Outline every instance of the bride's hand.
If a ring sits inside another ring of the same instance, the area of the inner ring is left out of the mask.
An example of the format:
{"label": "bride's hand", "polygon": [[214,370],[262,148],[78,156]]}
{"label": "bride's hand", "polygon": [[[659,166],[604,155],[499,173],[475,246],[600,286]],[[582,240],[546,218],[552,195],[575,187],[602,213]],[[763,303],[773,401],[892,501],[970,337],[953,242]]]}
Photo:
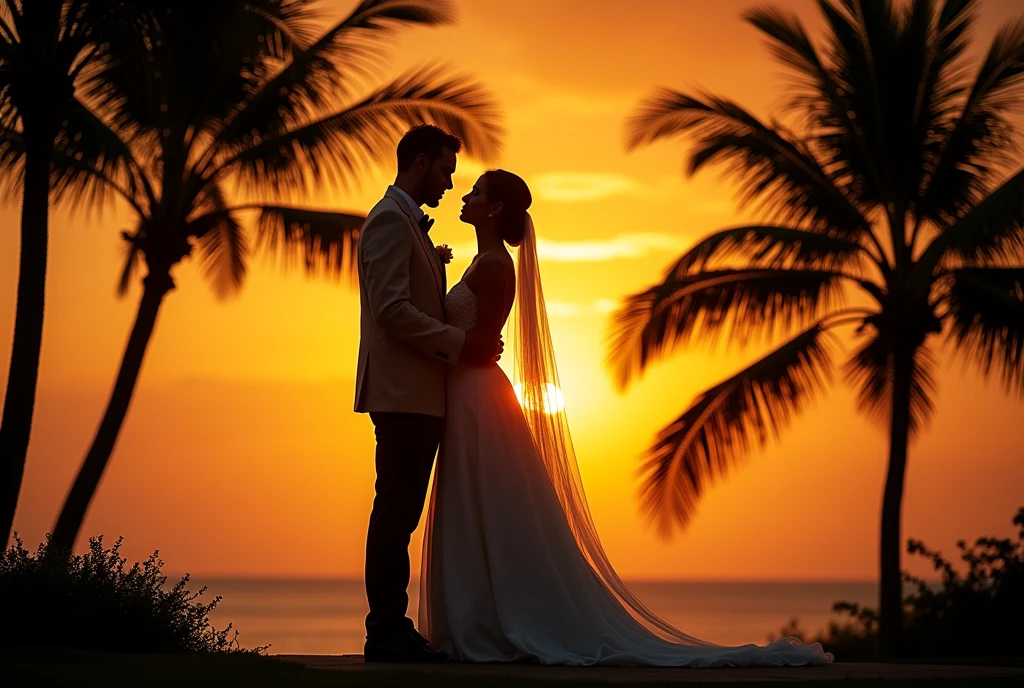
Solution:
{"label": "bride's hand", "polygon": [[497,346],[497,350],[493,358],[493,362],[498,362],[500,359],[504,349],[504,344],[502,336],[499,333]]}
{"label": "bride's hand", "polygon": [[477,365],[485,365],[498,360],[503,350],[503,341],[500,334],[496,338],[492,335],[473,328],[467,332],[461,357],[464,361]]}

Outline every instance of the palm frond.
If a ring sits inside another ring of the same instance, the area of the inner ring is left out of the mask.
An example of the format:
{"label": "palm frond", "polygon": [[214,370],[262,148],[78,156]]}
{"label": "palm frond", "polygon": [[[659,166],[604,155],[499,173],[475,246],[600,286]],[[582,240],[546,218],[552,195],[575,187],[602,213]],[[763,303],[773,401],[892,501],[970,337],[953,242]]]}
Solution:
{"label": "palm frond", "polygon": [[188,221],[187,232],[195,237],[200,253],[200,264],[212,287],[217,298],[223,299],[233,295],[242,287],[246,273],[246,259],[248,255],[248,245],[241,226],[236,217],[236,211],[228,207],[220,187],[211,184],[198,205],[200,215]]}
{"label": "palm frond", "polygon": [[[192,71],[186,75],[184,63],[176,69],[169,67],[168,51],[183,47],[185,30],[176,19],[166,27],[160,26],[152,15],[147,14],[135,25],[108,46],[105,60],[83,74],[80,95],[95,111],[103,113],[112,128],[130,141],[135,131],[149,132],[162,129],[167,123],[167,112],[172,103],[179,108],[184,101],[178,99],[172,87],[189,78],[198,80],[206,69]],[[194,60],[206,51],[192,50]],[[171,82],[163,78],[166,71]]]}
{"label": "palm frond", "polygon": [[[844,374],[847,382],[856,389],[858,410],[880,426],[886,428],[890,426],[893,402],[894,361],[895,357],[890,338],[873,330],[867,339],[846,363]],[[933,399],[936,389],[934,373],[937,361],[928,346],[923,344],[915,350],[911,373],[909,430],[912,438],[925,427],[933,412]]]}
{"label": "palm frond", "polygon": [[949,318],[952,324],[950,336],[964,357],[976,363],[987,378],[995,370],[1008,391],[1024,396],[1024,267],[1006,268],[960,268],[952,272],[950,289],[946,298],[949,306]]}
{"label": "palm frond", "polygon": [[15,199],[20,191],[23,179],[23,166],[25,150],[24,141],[20,132],[9,127],[0,127],[0,196]]}
{"label": "palm frond", "polygon": [[977,2],[973,0],[948,0],[938,11],[934,0],[916,0],[905,7],[903,26],[899,36],[897,49],[904,58],[900,78],[892,82],[887,99],[890,103],[896,101],[899,109],[889,115],[887,138],[893,142],[890,163],[896,165],[897,175],[895,179],[896,201],[923,217],[931,217],[920,209],[921,192],[931,180],[935,170],[932,164],[941,145],[942,134],[958,110],[964,94],[963,59],[969,33],[977,14]]}
{"label": "palm frond", "polygon": [[834,356],[829,333],[819,322],[787,342],[761,360],[701,394],[679,418],[660,432],[641,470],[643,481],[641,492],[642,506],[662,535],[670,535],[674,527],[685,527],[695,513],[701,495],[710,484],[726,475],[730,467],[739,462],[752,446],[762,447],[778,435],[815,394],[823,389],[834,369]]}
{"label": "palm frond", "polygon": [[609,352],[606,361],[618,386],[624,389],[651,363],[679,345],[698,339],[712,345],[725,333],[729,333],[730,341],[742,345],[748,343],[753,334],[768,337],[814,320],[841,298],[843,275],[828,270],[788,270],[764,268],[714,270],[680,277],[670,273],[662,284],[629,297],[613,316],[609,339]]}
{"label": "palm frond", "polygon": [[348,16],[324,33],[308,47],[293,52],[291,58],[275,72],[265,75],[258,74],[260,81],[250,96],[240,102],[233,115],[216,137],[218,145],[229,146],[250,145],[254,142],[294,127],[339,99],[350,97],[358,77],[367,76],[385,53],[383,42],[395,29],[404,25],[440,25],[450,23],[455,15],[448,2],[426,2],[422,0],[363,0]]}
{"label": "palm frond", "polygon": [[742,18],[767,36],[769,48],[777,60],[792,70],[798,77],[796,84],[808,93],[820,93],[827,90],[827,84],[831,79],[813,43],[796,14],[774,6],[764,6],[749,10],[743,14]]}
{"label": "palm frond", "polygon": [[441,68],[430,68],[411,72],[378,90],[362,101],[333,115],[264,140],[242,150],[221,165],[220,171],[235,170],[243,183],[255,191],[264,191],[271,187],[281,190],[301,190],[312,184],[330,183],[345,186],[359,173],[374,163],[391,162],[396,141],[411,126],[430,120],[461,138],[469,154],[484,159],[491,159],[498,153],[503,133],[493,99],[482,87],[467,78],[447,76]]}
{"label": "palm frond", "polygon": [[116,291],[119,298],[126,296],[140,268],[143,258],[143,253],[137,242],[138,228],[135,233],[122,232],[124,259]]}
{"label": "palm frond", "polygon": [[73,209],[82,204],[100,205],[116,192],[137,209],[144,201],[138,181],[142,172],[135,160],[131,147],[105,122],[78,100],[74,100],[69,108],[63,129],[55,142],[51,178],[51,185],[57,201],[68,201]]}
{"label": "palm frond", "polygon": [[225,119],[253,91],[256,69],[286,55],[302,28],[302,15],[309,3],[286,0],[255,0],[248,2],[186,3],[159,3],[108,46],[103,61],[84,79],[83,88],[89,100],[108,116],[115,128],[126,136],[134,131],[159,142],[201,138],[210,128],[219,129]]}
{"label": "palm frond", "polygon": [[942,129],[935,162],[929,172],[930,180],[922,192],[922,199],[918,204],[921,214],[937,222],[949,224],[977,202],[990,186],[994,177],[1020,150],[1016,135],[1017,129],[1010,117],[1024,93],[1021,87],[1024,76],[1024,20],[1019,20],[1003,27],[994,39],[989,51],[971,86],[961,112],[950,124]]}
{"label": "palm frond", "polygon": [[[899,211],[916,210],[922,199],[922,187],[933,178],[936,147],[960,103],[964,87],[961,75],[967,38],[977,10],[974,0],[949,0],[938,10],[933,0],[917,0],[900,5],[891,2],[819,3],[828,28],[828,73],[838,92],[826,91],[819,96],[812,94],[801,103],[807,110],[815,133],[814,140],[830,172],[852,184],[851,195],[866,203]],[[905,243],[901,224],[891,227],[894,242]]]}
{"label": "palm frond", "polygon": [[[40,3],[13,3],[7,0],[3,4],[9,11],[7,17],[12,30],[12,34],[17,35],[22,41],[28,35],[32,34],[33,25],[37,25],[42,23],[38,15]],[[51,2],[49,7],[44,8],[52,12],[53,8]]]}
{"label": "palm frond", "polygon": [[67,98],[75,89],[77,76],[83,68],[101,59],[114,33],[113,27],[120,27],[126,18],[138,15],[136,4],[117,0],[51,0],[46,2],[16,3],[5,2],[2,6],[8,14],[0,14],[0,88],[4,103],[0,107],[0,122],[13,127],[15,118],[31,127],[45,118],[33,113],[44,112],[58,124],[64,119]]}
{"label": "palm frond", "polygon": [[12,15],[12,8],[6,0],[0,3],[0,41],[7,44],[13,44],[18,42],[19,36],[15,28]]}
{"label": "palm frond", "polygon": [[284,265],[290,265],[296,257],[302,264],[307,274],[316,275],[322,272],[336,276],[345,276],[351,279],[355,276],[356,242],[361,227],[366,217],[362,215],[320,211],[311,209],[277,206],[261,206],[257,224],[257,250],[278,256]]}
{"label": "palm frond", "polygon": [[867,229],[869,224],[860,211],[823,168],[805,144],[779,126],[768,126],[733,101],[708,94],[698,98],[664,88],[643,103],[628,123],[630,149],[680,134],[691,134],[693,141],[687,171],[691,175],[710,163],[725,162],[727,173],[743,189],[741,200],[746,203],[756,200],[774,219],[795,223],[806,222],[815,229],[850,235]]}
{"label": "palm frond", "polygon": [[860,122],[861,132],[874,151],[885,151],[883,114],[886,110],[885,98],[888,92],[887,83],[890,78],[885,65],[897,65],[894,53],[898,48],[899,18],[892,1],[843,3],[838,6],[824,0],[818,3],[828,29],[828,44],[827,55],[835,79],[845,91],[854,118]]}
{"label": "palm frond", "polygon": [[796,14],[775,7],[764,7],[750,10],[743,18],[767,36],[770,50],[779,61],[790,69],[792,88],[787,106],[790,111],[798,114],[810,124],[817,133],[811,140],[829,163],[830,175],[836,184],[846,188],[848,197],[856,198],[862,195],[865,175],[877,178],[877,171],[872,162],[869,149],[858,121],[854,116],[848,92],[822,58]]}
{"label": "palm frond", "polygon": [[944,263],[968,262],[973,263],[1000,259],[1019,260],[1024,258],[1024,169],[1009,178],[1000,186],[970,208],[952,224],[930,242],[918,262],[918,279],[929,282],[938,266]]}
{"label": "palm frond", "polygon": [[20,59],[18,46],[0,36],[0,126],[13,130],[19,128],[18,111],[13,92],[17,90],[16,83],[21,81],[16,64]]}
{"label": "palm frond", "polygon": [[858,272],[868,251],[856,241],[784,226],[753,225],[727,229],[712,234],[699,242],[678,260],[670,270],[677,278],[714,268],[729,258],[741,258],[746,268],[801,269],[837,270],[846,268]]}
{"label": "palm frond", "polygon": [[315,19],[316,13],[312,6],[315,0],[247,0],[244,7],[250,13],[252,23],[263,22],[263,41],[267,47],[267,54],[276,59],[282,60],[288,58],[294,50],[302,50],[312,42],[316,30]]}

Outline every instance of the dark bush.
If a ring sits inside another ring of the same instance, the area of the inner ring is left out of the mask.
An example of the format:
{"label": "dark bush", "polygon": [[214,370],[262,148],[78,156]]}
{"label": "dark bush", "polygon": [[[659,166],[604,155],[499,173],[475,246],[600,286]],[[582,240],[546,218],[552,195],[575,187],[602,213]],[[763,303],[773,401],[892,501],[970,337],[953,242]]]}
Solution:
{"label": "dark bush", "polygon": [[231,636],[231,626],[218,632],[210,625],[208,616],[220,600],[219,596],[205,604],[197,600],[207,592],[205,587],[194,593],[187,589],[189,579],[187,575],[172,586],[167,586],[167,577],[161,574],[163,563],[156,552],[144,562],[127,566],[127,560],[119,554],[122,538],[112,548],[104,548],[102,537],[90,539],[88,553],[83,555],[47,556],[48,540],[33,554],[25,549],[21,540],[15,535],[15,542],[0,557],[0,603],[5,613],[0,629],[0,645],[60,646],[122,652],[151,652],[194,653],[240,651],[236,632]]}
{"label": "dark bush", "polygon": [[[903,652],[907,657],[939,659],[1024,657],[1024,510],[1022,506],[1012,521],[1019,529],[1018,539],[982,537],[969,546],[963,541],[956,543],[965,573],[958,572],[954,564],[916,540],[909,540],[908,553],[929,559],[940,576],[938,585],[904,573],[904,581],[913,591],[904,598]],[[874,609],[847,602],[837,602],[832,610],[846,617],[844,621],[831,623],[829,629],[816,637],[810,638],[800,629],[795,618],[781,633],[820,643],[842,660],[873,659],[877,657],[877,613]]]}

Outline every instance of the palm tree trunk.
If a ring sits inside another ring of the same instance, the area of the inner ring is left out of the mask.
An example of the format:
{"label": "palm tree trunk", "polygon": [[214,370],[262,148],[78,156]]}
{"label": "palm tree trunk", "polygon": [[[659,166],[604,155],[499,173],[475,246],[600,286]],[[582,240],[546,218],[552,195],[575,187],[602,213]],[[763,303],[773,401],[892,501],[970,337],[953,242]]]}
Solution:
{"label": "palm tree trunk", "polygon": [[3,534],[5,547],[11,532],[23,477],[36,396],[44,314],[48,240],[48,219],[50,154],[54,140],[43,131],[32,135],[26,134],[25,169],[21,222],[20,255],[15,322],[9,371],[0,427],[0,530]]}
{"label": "palm tree trunk", "polygon": [[879,649],[883,659],[895,659],[901,655],[903,617],[901,559],[902,544],[901,531],[901,509],[906,465],[908,453],[911,380],[913,369],[913,352],[898,352],[894,356],[893,391],[890,437],[890,457],[882,506],[880,548],[880,594]]}
{"label": "palm tree trunk", "polygon": [[174,285],[167,271],[155,275],[151,272],[144,280],[144,288],[135,323],[129,338],[115,385],[103,418],[92,444],[65,502],[51,537],[50,550],[69,553],[73,548],[81,529],[88,509],[97,489],[127,414],[144,358],[163,299]]}

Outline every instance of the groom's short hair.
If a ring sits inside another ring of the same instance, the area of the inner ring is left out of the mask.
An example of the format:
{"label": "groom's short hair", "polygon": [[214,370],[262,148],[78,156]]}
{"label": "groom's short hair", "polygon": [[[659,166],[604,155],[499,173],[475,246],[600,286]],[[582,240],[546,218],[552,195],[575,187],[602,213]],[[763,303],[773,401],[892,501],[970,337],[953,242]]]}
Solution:
{"label": "groom's short hair", "polygon": [[440,157],[443,149],[447,148],[456,153],[460,153],[462,146],[462,141],[457,137],[436,126],[429,124],[423,124],[410,129],[402,138],[399,143],[397,149],[398,172],[403,172],[409,169],[420,154],[426,154],[430,163]]}

